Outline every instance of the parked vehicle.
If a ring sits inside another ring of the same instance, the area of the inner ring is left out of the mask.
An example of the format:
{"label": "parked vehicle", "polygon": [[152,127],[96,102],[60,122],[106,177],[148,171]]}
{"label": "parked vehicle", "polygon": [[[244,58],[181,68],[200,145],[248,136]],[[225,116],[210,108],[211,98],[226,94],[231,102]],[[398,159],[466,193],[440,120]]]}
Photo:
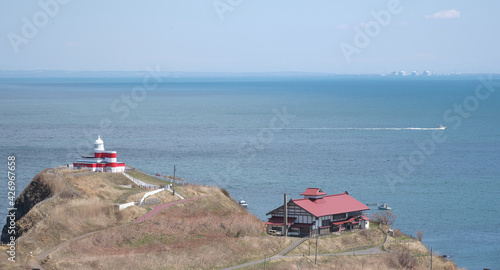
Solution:
{"label": "parked vehicle", "polygon": [[270,230],[269,233],[269,235],[276,236],[281,236],[281,231],[274,230]]}

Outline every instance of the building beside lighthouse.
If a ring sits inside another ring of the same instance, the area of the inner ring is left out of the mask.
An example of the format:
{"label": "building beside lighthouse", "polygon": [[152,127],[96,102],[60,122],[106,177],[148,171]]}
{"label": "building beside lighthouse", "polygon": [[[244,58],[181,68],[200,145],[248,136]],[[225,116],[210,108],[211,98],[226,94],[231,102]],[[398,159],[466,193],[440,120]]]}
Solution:
{"label": "building beside lighthouse", "polygon": [[117,151],[105,151],[104,144],[99,135],[94,144],[94,157],[82,157],[76,160],[73,164],[73,169],[84,169],[82,168],[90,169],[93,171],[106,172],[121,173],[125,171],[125,163],[121,163],[117,162]]}
{"label": "building beside lighthouse", "polygon": [[[355,229],[369,229],[369,218],[364,215],[364,211],[370,210],[369,207],[352,197],[346,192],[338,194],[328,195],[319,188],[308,188],[302,193],[303,199],[292,199],[286,203],[286,212],[284,204],[266,214],[271,216],[266,223],[268,233],[273,230],[283,233],[288,230],[288,235],[301,236],[307,236],[321,234],[327,234],[333,232],[338,232]],[[285,212],[287,216],[287,223],[285,226]]]}

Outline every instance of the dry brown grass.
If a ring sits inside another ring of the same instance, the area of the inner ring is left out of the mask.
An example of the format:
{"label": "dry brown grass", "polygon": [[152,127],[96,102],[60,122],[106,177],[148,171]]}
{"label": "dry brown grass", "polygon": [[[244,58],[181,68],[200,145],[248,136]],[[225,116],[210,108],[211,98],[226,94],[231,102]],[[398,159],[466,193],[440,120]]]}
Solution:
{"label": "dry brown grass", "polygon": [[[212,187],[193,185],[186,185],[188,186],[177,187],[175,192],[187,199],[191,198],[195,198],[200,196],[209,194],[214,191],[210,188]],[[172,192],[166,190],[153,195],[147,197],[146,202],[152,199],[156,199],[157,203],[155,204],[161,204],[181,200],[178,196],[172,194]],[[141,190],[141,191],[131,195],[128,197],[127,201],[134,201],[139,202],[145,193],[152,191],[153,190]]]}
{"label": "dry brown grass", "polygon": [[[115,207],[96,198],[85,199],[85,198],[72,199],[64,198],[57,198],[42,205],[42,209],[48,214],[48,218],[41,222],[35,231],[30,231],[27,237],[24,238],[20,245],[21,249],[31,251],[35,254],[39,254],[46,250],[74,237],[90,232],[130,222],[146,212],[146,209],[135,206],[119,211]],[[36,213],[37,209],[32,209],[31,213]]]}
{"label": "dry brown grass", "polygon": [[[336,253],[343,252],[347,250],[370,246],[375,246],[384,242],[384,234],[379,229],[371,229],[369,230],[359,230],[353,233],[349,232],[338,235],[333,235],[320,237],[318,241],[318,252],[322,254]],[[309,241],[305,241],[300,245],[289,253],[291,255],[301,255],[309,253]],[[314,254],[316,241],[312,238],[310,239],[311,249],[311,254]]]}
{"label": "dry brown grass", "polygon": [[[62,196],[45,203],[41,207],[49,217],[40,223],[41,215],[35,207],[20,222],[29,227],[38,223],[37,229],[32,229],[18,246],[18,258],[23,260],[31,250],[36,255],[72,238],[90,232],[96,232],[66,245],[51,254],[44,264],[45,269],[217,269],[263,258],[265,254],[269,257],[283,249],[290,243],[285,238],[264,236],[264,223],[239,206],[225,191],[213,187],[199,186],[188,186],[178,187],[177,191],[189,199],[203,195],[209,195],[198,200],[175,205],[164,210],[151,219],[140,224],[128,223],[148,211],[146,207],[133,206],[119,212],[111,205],[118,199],[140,197],[147,191],[121,188],[117,185],[126,183],[120,174],[75,174],[75,171],[65,170],[60,173],[82,197]],[[395,253],[372,256],[349,256],[321,257],[317,269],[401,269],[403,262],[399,253],[404,248],[394,238],[389,245]],[[380,244],[384,236],[377,230],[364,230],[351,234],[345,234],[341,237],[329,237],[320,239],[320,253],[332,253],[361,246]],[[308,269],[314,267],[311,258],[298,257],[268,264],[269,269]],[[50,192],[54,194],[66,188],[65,183],[57,180],[55,175],[41,174],[39,179],[42,186],[50,188]],[[411,257],[414,269],[428,269],[429,256]],[[434,269],[456,269],[454,264],[436,257],[434,261]],[[410,245],[410,251],[418,253],[424,252],[425,248],[419,241],[412,241]],[[14,265],[1,262],[0,269],[18,269],[20,264]],[[167,202],[171,197],[176,198],[166,192],[156,197]],[[295,252],[302,255],[307,248],[307,243],[303,243]]]}
{"label": "dry brown grass", "polygon": [[69,196],[70,193],[65,183],[60,177],[55,174],[47,173],[47,170],[45,170],[44,173],[40,174],[41,184],[48,186],[48,187],[51,191],[51,196],[54,196],[60,192],[64,192],[66,194],[60,194],[63,196]]}
{"label": "dry brown grass", "polygon": [[[377,255],[351,256],[322,256],[318,257],[318,263],[316,267],[314,264],[314,256],[288,258],[276,261],[266,262],[266,268],[270,270],[288,270],[311,269],[316,269],[320,270],[329,269],[336,269],[343,270],[347,269],[352,270],[393,270],[408,269],[399,264],[398,259],[395,254],[381,254]],[[433,264],[433,269],[438,270],[450,270],[457,269],[453,262],[434,257]],[[415,257],[415,265],[410,269],[417,270],[426,270],[430,269],[430,257]],[[255,269],[263,269],[263,263],[249,267],[241,268],[246,270]]]}
{"label": "dry brown grass", "polygon": [[[110,202],[115,200],[123,191],[115,187],[107,178],[107,177],[111,177],[117,174],[99,173],[95,173],[88,175],[83,174],[79,171],[66,171],[66,170],[60,173],[70,184],[76,193],[83,197],[92,198],[98,198],[102,200]],[[122,174],[121,177],[125,177]]]}
{"label": "dry brown grass", "polygon": [[[74,170],[62,170],[61,174],[75,191],[81,196],[87,198],[98,198],[108,203],[124,203],[134,201],[139,201],[146,192],[151,191],[149,190],[139,189],[133,182],[121,174],[117,173],[93,173],[88,171]],[[120,187],[120,185],[133,185],[131,189]]]}
{"label": "dry brown grass", "polygon": [[[81,197],[74,197],[69,193],[66,184],[57,175],[48,173],[47,170],[38,175],[41,187],[49,186],[51,194],[56,194],[60,191],[64,191],[60,196],[42,204],[40,208],[47,213],[48,217],[42,221],[43,217],[39,210],[34,207],[22,218],[18,222],[23,228],[31,230],[18,246],[21,253],[31,251],[36,255],[67,240],[85,233],[129,222],[146,213],[146,209],[134,206],[119,212],[112,204],[113,196],[121,196],[131,190],[119,189],[113,182],[120,181],[118,174],[102,174],[104,179],[93,174],[86,174],[79,171],[59,170],[60,174],[68,181],[70,185]],[[38,228],[32,229],[37,224]],[[110,177],[111,181],[105,178]]]}
{"label": "dry brown grass", "polygon": [[217,188],[207,186],[199,185],[188,185],[184,186],[176,186],[175,189],[179,194],[186,198],[193,198],[198,197],[205,194],[210,194],[215,190],[224,194],[224,190],[221,190]]}
{"label": "dry brown grass", "polygon": [[398,238],[392,237],[388,237],[388,240],[385,247],[389,250],[393,251],[397,251],[410,250],[412,254],[427,254],[430,252],[429,251],[421,242],[416,239],[411,238],[407,238],[400,240]]}
{"label": "dry brown grass", "polygon": [[[48,261],[48,265],[55,269],[77,268],[82,269],[92,268],[97,265],[102,265],[103,269],[137,268],[164,269],[166,265],[174,269],[181,269],[192,268],[197,269],[218,268],[256,259],[266,254],[271,255],[285,247],[285,238],[262,236],[264,231],[263,222],[251,215],[232,200],[224,195],[219,189],[210,187],[196,187],[191,190],[200,196],[203,192],[210,195],[199,200],[176,205],[166,209],[155,217],[143,223],[124,226],[100,232],[75,242],[58,252]],[[125,254],[128,259],[124,261]]]}

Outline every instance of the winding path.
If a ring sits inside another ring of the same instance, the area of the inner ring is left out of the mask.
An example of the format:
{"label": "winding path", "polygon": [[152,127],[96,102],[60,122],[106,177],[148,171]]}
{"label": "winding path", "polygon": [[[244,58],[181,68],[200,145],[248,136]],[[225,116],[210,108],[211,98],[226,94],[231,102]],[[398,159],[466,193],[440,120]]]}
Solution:
{"label": "winding path", "polygon": [[137,223],[140,223],[150,219],[164,209],[174,205],[186,202],[193,201],[206,197],[208,195],[202,195],[195,198],[181,200],[167,203],[155,206],[152,210],[135,220],[131,222],[111,227],[106,228],[81,235],[77,236],[62,243],[44,252],[36,257],[37,262],[31,262],[32,268],[43,269],[41,265],[42,261],[46,259],[51,253],[61,248],[81,239],[92,235],[99,232],[107,230],[121,227]]}
{"label": "winding path", "polygon": [[[358,250],[349,251],[338,253],[322,254],[318,254],[318,256],[335,256],[358,255],[372,255],[376,254],[387,253],[387,252],[381,250],[382,243],[378,245],[370,248]],[[250,266],[257,264],[264,263],[264,259],[260,259],[255,261],[249,262],[239,265],[223,269],[224,270],[230,270],[237,269]],[[288,255],[290,256],[282,255],[281,251],[280,253],[276,255],[265,260],[267,262],[279,259],[299,257],[303,257],[303,255]],[[289,247],[297,243],[292,242]],[[288,251],[288,248],[284,249]],[[310,255],[313,257],[315,255]],[[310,257],[309,255],[305,257]],[[302,240],[305,241],[306,239]]]}
{"label": "winding path", "polygon": [[192,201],[200,199],[204,197],[206,197],[206,195],[202,195],[200,196],[195,198],[187,199],[180,200],[163,204],[155,206],[152,210],[135,220],[134,223],[138,223],[142,222],[151,218],[164,209],[173,205],[175,205],[181,203]]}

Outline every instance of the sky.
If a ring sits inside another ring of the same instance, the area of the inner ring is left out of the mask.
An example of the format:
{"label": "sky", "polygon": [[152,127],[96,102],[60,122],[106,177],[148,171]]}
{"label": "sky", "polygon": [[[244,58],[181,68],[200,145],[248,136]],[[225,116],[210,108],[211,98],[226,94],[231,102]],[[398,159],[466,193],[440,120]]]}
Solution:
{"label": "sky", "polygon": [[473,1],[389,0],[378,1],[368,0],[349,1],[333,0],[157,0],[141,1],[53,0],[23,1],[5,0],[0,2],[0,70],[60,70],[83,71],[141,71],[150,66],[160,66],[162,71],[201,72],[278,72],[289,71],[338,73],[342,74],[387,73],[400,70],[421,72],[428,70],[434,73],[500,73],[500,54],[498,50],[500,42],[500,0]]}

